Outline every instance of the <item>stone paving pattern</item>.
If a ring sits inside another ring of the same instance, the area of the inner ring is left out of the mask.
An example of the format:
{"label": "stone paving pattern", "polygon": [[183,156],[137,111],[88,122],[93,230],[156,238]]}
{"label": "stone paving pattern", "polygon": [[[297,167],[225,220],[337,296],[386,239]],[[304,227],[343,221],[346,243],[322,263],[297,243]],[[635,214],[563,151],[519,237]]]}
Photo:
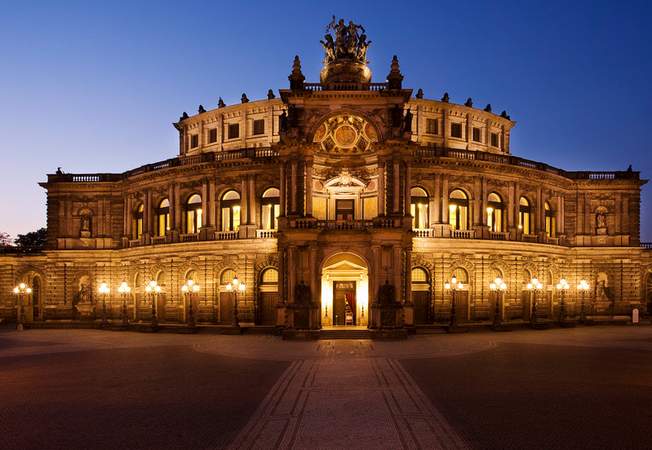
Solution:
{"label": "stone paving pattern", "polygon": [[350,340],[287,343],[271,336],[236,336],[149,334],[84,330],[30,330],[22,333],[0,328],[0,449],[155,448],[554,448],[652,448],[652,327],[601,326],[541,331],[522,330],[509,333],[476,332],[463,335],[416,336],[402,342]]}

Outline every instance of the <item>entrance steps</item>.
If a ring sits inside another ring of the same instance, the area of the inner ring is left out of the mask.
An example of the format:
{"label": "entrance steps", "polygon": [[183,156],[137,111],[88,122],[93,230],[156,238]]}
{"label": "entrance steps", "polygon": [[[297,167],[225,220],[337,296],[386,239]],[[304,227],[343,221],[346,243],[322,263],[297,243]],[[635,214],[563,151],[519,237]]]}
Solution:
{"label": "entrance steps", "polygon": [[372,335],[370,330],[366,328],[350,327],[338,327],[336,328],[324,328],[319,331],[319,339],[372,339]]}

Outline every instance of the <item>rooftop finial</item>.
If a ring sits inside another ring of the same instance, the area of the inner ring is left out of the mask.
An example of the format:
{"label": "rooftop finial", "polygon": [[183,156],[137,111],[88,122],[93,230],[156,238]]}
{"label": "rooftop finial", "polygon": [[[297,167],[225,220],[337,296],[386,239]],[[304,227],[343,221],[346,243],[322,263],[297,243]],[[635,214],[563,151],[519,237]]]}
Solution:
{"label": "rooftop finial", "polygon": [[222,98],[220,97],[219,96],[218,103],[218,108],[222,108],[226,106],[226,105]]}
{"label": "rooftop finial", "polygon": [[275,95],[272,89],[269,89],[267,93],[267,97],[269,101],[270,100],[275,98]]}
{"label": "rooftop finial", "polygon": [[488,112],[492,112],[492,108],[491,104],[487,104],[485,108],[484,107],[484,111]]}
{"label": "rooftop finial", "polygon": [[366,29],[350,20],[347,25],[343,19],[337,20],[333,15],[331,22],[327,25],[324,39],[320,41],[324,50],[324,66],[320,74],[321,83],[367,83],[371,81],[371,72],[367,66],[367,51],[371,41],[367,40]]}
{"label": "rooftop finial", "polygon": [[290,82],[290,88],[293,90],[303,90],[303,84],[305,80],[305,76],[303,74],[301,70],[301,64],[300,59],[298,55],[296,55],[293,62],[292,72],[288,78]]}
{"label": "rooftop finial", "polygon": [[469,107],[473,107],[473,102],[471,97],[468,97],[464,105],[465,106]]}
{"label": "rooftop finial", "polygon": [[244,103],[248,103],[249,101],[248,97],[247,97],[246,93],[243,93],[241,97],[241,102]]}
{"label": "rooftop finial", "polygon": [[423,99],[424,95],[423,89],[419,88],[417,92],[416,97],[418,99]]}
{"label": "rooftop finial", "polygon": [[447,93],[446,91],[441,99],[442,102],[448,103],[450,100],[450,98],[448,92]]}
{"label": "rooftop finial", "polygon": [[198,113],[202,113],[206,112],[205,108],[200,104],[198,108]]}
{"label": "rooftop finial", "polygon": [[392,59],[390,72],[387,77],[388,85],[388,89],[402,89],[402,84],[403,76],[400,71],[399,61],[395,54]]}

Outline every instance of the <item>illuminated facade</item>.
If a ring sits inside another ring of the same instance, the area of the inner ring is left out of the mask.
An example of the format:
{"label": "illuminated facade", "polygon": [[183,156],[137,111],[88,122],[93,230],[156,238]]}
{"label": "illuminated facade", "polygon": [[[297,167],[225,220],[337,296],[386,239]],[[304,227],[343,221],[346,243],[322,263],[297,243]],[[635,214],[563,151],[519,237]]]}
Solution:
{"label": "illuminated facade", "polygon": [[[0,257],[0,314],[8,319],[17,315],[12,287],[22,281],[34,290],[23,315],[26,322],[98,319],[105,303],[109,319],[148,323],[155,314],[158,324],[195,323],[273,327],[286,330],[313,330],[333,325],[404,329],[451,320],[452,292],[444,287],[453,276],[463,284],[456,292],[455,313],[459,322],[492,320],[498,310],[503,320],[531,319],[534,298],[539,318],[554,318],[560,314],[561,278],[569,282],[564,315],[578,317],[583,297],[588,317],[629,315],[633,307],[645,309],[652,293],[652,253],[640,243],[640,190],[644,182],[635,171],[571,172],[511,155],[509,138],[515,124],[506,113],[494,114],[489,106],[475,109],[470,98],[463,104],[452,103],[447,94],[435,101],[404,87],[398,60],[394,57],[385,81],[373,84],[366,59],[367,40],[360,26],[332,23],[334,36],[324,42],[325,60],[319,83],[306,83],[298,56],[294,61],[288,89],[268,93],[267,99],[231,105],[183,116],[174,125],[179,132],[179,156],[117,174],[51,174],[42,185],[47,191],[48,249],[42,255]],[[489,284],[499,276],[507,286],[499,306]],[[227,285],[236,275],[246,286],[237,294]],[[527,289],[534,276],[541,282],[538,292]],[[576,288],[583,279],[589,284],[585,294]],[[100,283],[108,284],[109,294],[98,294]],[[181,291],[190,279],[199,289]],[[154,280],[160,292],[144,288]],[[123,282],[131,292],[116,290]]]}

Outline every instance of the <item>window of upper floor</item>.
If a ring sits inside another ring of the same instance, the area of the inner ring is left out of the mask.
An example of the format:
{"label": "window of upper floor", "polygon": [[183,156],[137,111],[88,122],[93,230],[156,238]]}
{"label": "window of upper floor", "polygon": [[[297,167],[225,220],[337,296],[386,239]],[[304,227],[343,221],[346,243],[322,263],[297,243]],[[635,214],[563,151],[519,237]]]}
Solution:
{"label": "window of upper floor", "polygon": [[438,120],[435,118],[427,118],[426,121],[426,133],[435,135],[439,134],[438,131]]}
{"label": "window of upper floor", "polygon": [[491,133],[490,138],[490,146],[498,148],[499,146],[499,137],[498,133]]}
{"label": "window of upper floor", "polygon": [[473,127],[472,130],[472,140],[475,142],[482,142],[481,135],[481,129],[477,127]]}
{"label": "window of upper floor", "polygon": [[228,139],[234,139],[239,138],[239,128],[240,128],[238,123],[233,123],[235,124],[229,124],[228,127]]}
{"label": "window of upper floor", "polygon": [[199,145],[199,135],[197,134],[192,134],[190,137],[190,148],[193,149],[198,147]]}
{"label": "window of upper floor", "polygon": [[212,128],[208,130],[208,142],[209,144],[216,143],[217,141],[217,128]]}
{"label": "window of upper floor", "polygon": [[462,124],[460,123],[451,123],[451,137],[458,138],[462,139]]}
{"label": "window of upper floor", "polygon": [[265,123],[264,119],[258,119],[253,121],[253,135],[263,135],[265,132]]}

